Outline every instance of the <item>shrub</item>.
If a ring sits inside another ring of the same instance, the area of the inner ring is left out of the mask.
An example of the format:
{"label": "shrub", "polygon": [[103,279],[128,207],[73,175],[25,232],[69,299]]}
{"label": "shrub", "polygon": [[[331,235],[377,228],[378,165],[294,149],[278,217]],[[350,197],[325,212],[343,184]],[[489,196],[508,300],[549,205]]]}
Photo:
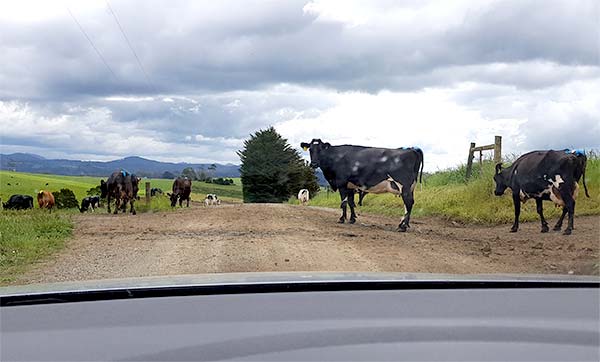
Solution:
{"label": "shrub", "polygon": [[55,199],[55,204],[56,208],[60,209],[71,208],[79,208],[78,202],[73,191],[69,189],[64,188],[59,191],[52,192]]}

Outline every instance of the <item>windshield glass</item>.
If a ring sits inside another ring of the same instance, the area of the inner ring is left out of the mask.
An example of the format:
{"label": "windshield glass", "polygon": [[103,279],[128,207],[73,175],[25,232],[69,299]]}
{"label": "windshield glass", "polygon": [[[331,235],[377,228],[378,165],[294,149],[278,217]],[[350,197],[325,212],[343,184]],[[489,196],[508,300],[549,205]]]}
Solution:
{"label": "windshield glass", "polygon": [[291,1],[109,1],[5,1],[0,3],[0,199],[0,285],[239,272],[398,272],[403,273],[600,275],[600,72],[598,53],[599,5],[597,1]]}

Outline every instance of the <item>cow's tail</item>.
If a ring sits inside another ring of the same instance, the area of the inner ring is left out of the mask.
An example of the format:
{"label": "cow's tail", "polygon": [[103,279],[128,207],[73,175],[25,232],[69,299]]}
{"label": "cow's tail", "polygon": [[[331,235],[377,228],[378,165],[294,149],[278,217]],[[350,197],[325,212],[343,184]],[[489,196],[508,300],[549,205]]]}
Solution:
{"label": "cow's tail", "polygon": [[584,163],[584,165],[582,175],[583,184],[585,192],[585,194],[587,198],[590,198],[586,184],[585,179],[585,175],[586,163]]}
{"label": "cow's tail", "polygon": [[[424,157],[423,152],[420,148],[416,147],[415,146],[415,151],[416,151],[419,157],[420,168],[419,183],[422,183],[422,179],[424,163]],[[417,167],[415,171],[418,173],[419,171],[419,167],[417,163]]]}

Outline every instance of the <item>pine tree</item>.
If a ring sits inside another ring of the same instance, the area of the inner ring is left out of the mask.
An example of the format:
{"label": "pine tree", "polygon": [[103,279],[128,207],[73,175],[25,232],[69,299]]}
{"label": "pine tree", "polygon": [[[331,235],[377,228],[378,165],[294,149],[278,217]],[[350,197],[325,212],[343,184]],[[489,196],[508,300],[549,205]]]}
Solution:
{"label": "pine tree", "polygon": [[311,179],[316,184],[316,179],[311,168],[307,166],[297,151],[292,148],[285,139],[278,134],[272,126],[271,128],[264,130],[260,130],[244,142],[244,149],[238,152],[241,162],[240,169],[244,202],[254,203],[277,202],[286,201],[300,190],[308,185],[317,193],[318,185],[311,185]]}

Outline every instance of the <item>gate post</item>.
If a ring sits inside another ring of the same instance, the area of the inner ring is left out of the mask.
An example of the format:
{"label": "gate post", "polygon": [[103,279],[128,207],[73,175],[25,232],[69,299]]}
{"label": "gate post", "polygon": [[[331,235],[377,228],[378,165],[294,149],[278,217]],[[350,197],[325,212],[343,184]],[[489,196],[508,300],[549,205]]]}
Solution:
{"label": "gate post", "polygon": [[500,136],[495,136],[494,149],[494,163],[497,164],[501,162],[502,162],[501,151],[501,143],[502,137]]}
{"label": "gate post", "polygon": [[466,174],[465,177],[467,181],[470,178],[472,170],[472,166],[474,155],[473,156],[474,151],[473,150],[475,147],[475,143],[471,141],[469,149],[469,154],[467,162],[466,170]]}
{"label": "gate post", "polygon": [[145,182],[146,201],[146,204],[150,204],[151,196],[151,189],[150,187],[151,183],[149,182]]}

